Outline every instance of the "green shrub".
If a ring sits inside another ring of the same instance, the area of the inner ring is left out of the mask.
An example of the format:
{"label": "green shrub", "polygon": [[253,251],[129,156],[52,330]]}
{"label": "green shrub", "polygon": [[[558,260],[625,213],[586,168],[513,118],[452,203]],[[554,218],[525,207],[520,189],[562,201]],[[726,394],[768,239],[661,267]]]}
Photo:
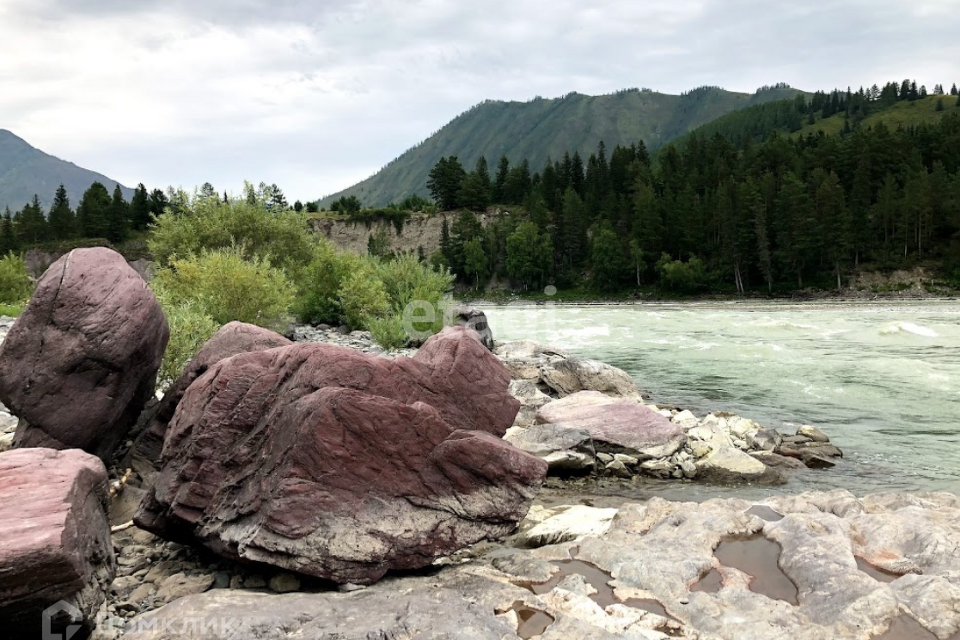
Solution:
{"label": "green shrub", "polygon": [[338,297],[344,320],[349,327],[356,329],[365,328],[369,319],[374,317],[387,315],[390,311],[389,299],[382,281],[377,278],[373,269],[367,264],[347,275],[344,279],[338,292]]}
{"label": "green shrub", "polygon": [[307,266],[298,273],[298,293],[294,311],[302,322],[338,324],[343,321],[343,312],[338,295],[342,284],[347,275],[360,269],[364,261],[362,257],[352,253],[338,251],[330,241],[320,239],[315,245],[313,258]]}
{"label": "green shrub", "polygon": [[208,316],[219,325],[235,320],[270,328],[278,328],[293,302],[295,296],[294,287],[283,271],[270,265],[266,258],[258,256],[246,258],[247,253],[242,247],[200,251],[199,255],[171,259],[169,265],[158,270],[152,286],[169,306],[193,305],[198,312]]}
{"label": "green shrub", "polygon": [[390,314],[380,317],[367,318],[367,329],[370,331],[372,339],[379,345],[385,349],[394,350],[402,348],[408,345],[410,340],[406,331],[403,325],[403,318],[397,314]]}
{"label": "green shrub", "polygon": [[655,267],[660,277],[660,281],[664,288],[680,292],[692,292],[706,285],[706,274],[704,266],[701,260],[694,255],[685,263],[678,260],[672,260],[669,255],[663,254]]}
{"label": "green shrub", "polygon": [[260,201],[236,200],[225,204],[217,198],[194,197],[181,204],[175,210],[171,208],[157,218],[148,241],[148,246],[159,266],[167,266],[174,257],[200,253],[204,249],[212,250],[238,246],[243,247],[243,255],[248,258],[256,256],[263,257],[273,266],[285,269],[290,277],[295,277],[298,272],[311,261],[314,253],[314,244],[305,215],[289,210],[277,210]]}
{"label": "green shrub", "polygon": [[18,305],[28,300],[32,294],[34,286],[27,272],[23,258],[11,252],[0,258],[0,303],[11,305]]}
{"label": "green shrub", "polygon": [[165,304],[161,299],[170,330],[170,338],[158,374],[158,384],[163,387],[169,386],[180,376],[186,366],[204,344],[221,326],[211,317],[205,313],[194,303],[175,305]]}

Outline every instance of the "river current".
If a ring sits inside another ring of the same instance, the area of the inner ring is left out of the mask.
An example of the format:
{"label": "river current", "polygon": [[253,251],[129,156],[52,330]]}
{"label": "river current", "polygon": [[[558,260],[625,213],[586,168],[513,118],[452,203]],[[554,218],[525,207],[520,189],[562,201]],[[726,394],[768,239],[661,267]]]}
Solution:
{"label": "river current", "polygon": [[859,495],[882,490],[943,490],[960,494],[960,302],[955,301],[867,303],[701,303],[617,305],[516,305],[483,307],[498,341],[527,338],[561,347],[570,354],[602,360],[629,372],[647,397],[656,403],[690,409],[700,417],[711,411],[729,411],[790,433],[800,424],[812,424],[824,430],[845,453],[845,461],[834,469],[799,474],[785,487],[706,487],[693,483],[642,483],[636,492],[697,500],[731,493],[753,498],[774,492],[846,488]]}

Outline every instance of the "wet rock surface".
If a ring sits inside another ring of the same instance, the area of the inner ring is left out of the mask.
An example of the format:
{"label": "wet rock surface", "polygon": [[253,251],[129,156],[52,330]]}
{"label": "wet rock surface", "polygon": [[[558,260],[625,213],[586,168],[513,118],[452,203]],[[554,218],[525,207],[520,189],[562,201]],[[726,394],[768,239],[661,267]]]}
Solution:
{"label": "wet rock surface", "polygon": [[517,405],[507,393],[507,373],[470,330],[451,328],[430,339],[413,359],[377,359],[329,345],[299,345],[239,355],[216,364],[187,390],[166,435],[162,470],[136,517],[137,525],[173,540],[193,540],[226,557],[261,562],[338,582],[371,583],[391,569],[413,569],[429,564],[433,559],[480,541],[508,536],[526,512],[542,483],[547,465],[496,437],[513,421]]}
{"label": "wet rock surface", "polygon": [[78,450],[18,449],[0,454],[0,585],[0,617],[5,638],[36,638],[42,630],[42,611],[54,606],[49,632],[63,633],[73,626],[82,635],[94,628],[96,615],[115,572],[115,563],[106,511],[108,501],[106,469],[98,458]]}
{"label": "wet rock surface", "polygon": [[80,448],[106,460],[136,421],[141,410],[153,393],[156,374],[170,333],[161,308],[145,282],[118,253],[105,248],[75,249],[54,262],[39,281],[30,303],[7,334],[0,349],[0,400],[21,419],[13,443],[15,447]]}

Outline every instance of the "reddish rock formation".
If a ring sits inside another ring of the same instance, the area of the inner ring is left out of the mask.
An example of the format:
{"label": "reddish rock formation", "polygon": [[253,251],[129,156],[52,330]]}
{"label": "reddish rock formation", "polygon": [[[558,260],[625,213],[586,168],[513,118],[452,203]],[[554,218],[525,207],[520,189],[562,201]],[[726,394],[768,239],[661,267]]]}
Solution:
{"label": "reddish rock formation", "polygon": [[302,344],[234,356],[215,364],[186,390],[167,433],[162,457],[163,469],[135,519],[141,527],[176,540],[195,539],[222,555],[267,563],[339,582],[370,583],[390,569],[414,569],[472,543],[509,534],[526,512],[546,473],[546,464],[499,439],[513,421],[519,404],[507,393],[508,373],[471,331],[453,327],[430,339],[413,358],[382,359],[332,345]]}
{"label": "reddish rock formation", "polygon": [[176,408],[188,387],[208,369],[219,361],[237,354],[264,350],[294,344],[290,340],[273,331],[253,325],[235,321],[222,326],[204,345],[188,364],[184,371],[165,393],[154,414],[134,445],[134,456],[140,459],[142,469],[137,469],[142,473],[147,472],[150,465],[159,461],[164,439],[168,424],[173,417]]}
{"label": "reddish rock formation", "polygon": [[0,348],[0,399],[21,421],[14,440],[14,447],[79,448],[106,459],[125,435],[152,394],[156,375],[170,333],[163,312],[147,285],[119,254],[107,248],[76,249],[55,262],[43,275],[26,310],[14,324]]}
{"label": "reddish rock formation", "polygon": [[81,632],[92,630],[94,617],[114,576],[115,563],[107,515],[107,473],[100,459],[78,450],[20,449],[0,454],[0,614],[5,638],[41,638],[42,611],[57,604],[57,612],[48,631],[64,633],[75,623]]}

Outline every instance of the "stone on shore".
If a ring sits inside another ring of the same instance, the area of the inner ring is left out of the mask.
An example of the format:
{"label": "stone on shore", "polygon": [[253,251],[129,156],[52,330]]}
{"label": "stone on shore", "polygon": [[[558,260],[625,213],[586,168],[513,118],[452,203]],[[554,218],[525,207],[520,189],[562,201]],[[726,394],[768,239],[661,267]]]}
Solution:
{"label": "stone on shore", "polygon": [[188,364],[182,374],[166,391],[153,416],[135,442],[133,454],[135,459],[134,466],[142,476],[151,475],[156,471],[151,467],[159,462],[167,427],[179,403],[188,387],[212,366],[221,360],[242,353],[264,350],[294,344],[290,340],[273,331],[250,324],[234,321],[223,326],[208,340]]}
{"label": "stone on shore", "polygon": [[701,480],[716,483],[732,483],[751,482],[761,484],[782,484],[787,481],[779,472],[767,466],[759,459],[733,447],[724,446],[716,449],[696,463],[696,477]]}
{"label": "stone on shore", "polygon": [[136,517],[138,526],[175,540],[193,540],[226,557],[261,562],[338,582],[371,583],[389,570],[418,568],[465,546],[508,535],[527,511],[544,478],[547,464],[499,439],[517,413],[517,403],[507,392],[508,374],[472,332],[458,326],[431,338],[413,358],[372,358],[344,348],[315,344],[302,344],[234,356],[214,365],[187,389],[167,432],[162,458],[163,468]]}
{"label": "stone on shore", "polygon": [[626,398],[613,398],[596,391],[582,391],[544,406],[537,413],[537,423],[557,425],[567,429],[587,431],[591,437],[597,450],[631,454],[641,460],[670,457],[685,443],[686,437],[682,428],[656,412],[632,399]]}
{"label": "stone on shore", "polygon": [[459,306],[451,310],[455,325],[464,326],[476,331],[482,343],[492,352],[495,347],[495,341],[487,319],[484,312],[470,307]]}
{"label": "stone on shore", "polygon": [[639,392],[631,377],[625,371],[599,361],[570,357],[559,349],[528,340],[500,343],[495,351],[514,379],[530,381],[551,395],[562,398],[584,390],[600,392],[610,396],[638,398]]}
{"label": "stone on shore", "polygon": [[42,611],[54,606],[51,632],[64,634],[75,624],[82,637],[94,627],[96,614],[115,573],[116,568],[107,515],[107,472],[99,458],[78,450],[18,449],[0,454],[0,617],[5,638],[39,638],[42,628]]}
{"label": "stone on shore", "polygon": [[28,306],[10,330],[0,348],[0,400],[21,419],[14,441],[14,447],[80,448],[106,460],[133,425],[154,390],[156,374],[170,334],[161,307],[144,281],[117,252],[102,247],[74,250],[57,260],[42,276]]}

